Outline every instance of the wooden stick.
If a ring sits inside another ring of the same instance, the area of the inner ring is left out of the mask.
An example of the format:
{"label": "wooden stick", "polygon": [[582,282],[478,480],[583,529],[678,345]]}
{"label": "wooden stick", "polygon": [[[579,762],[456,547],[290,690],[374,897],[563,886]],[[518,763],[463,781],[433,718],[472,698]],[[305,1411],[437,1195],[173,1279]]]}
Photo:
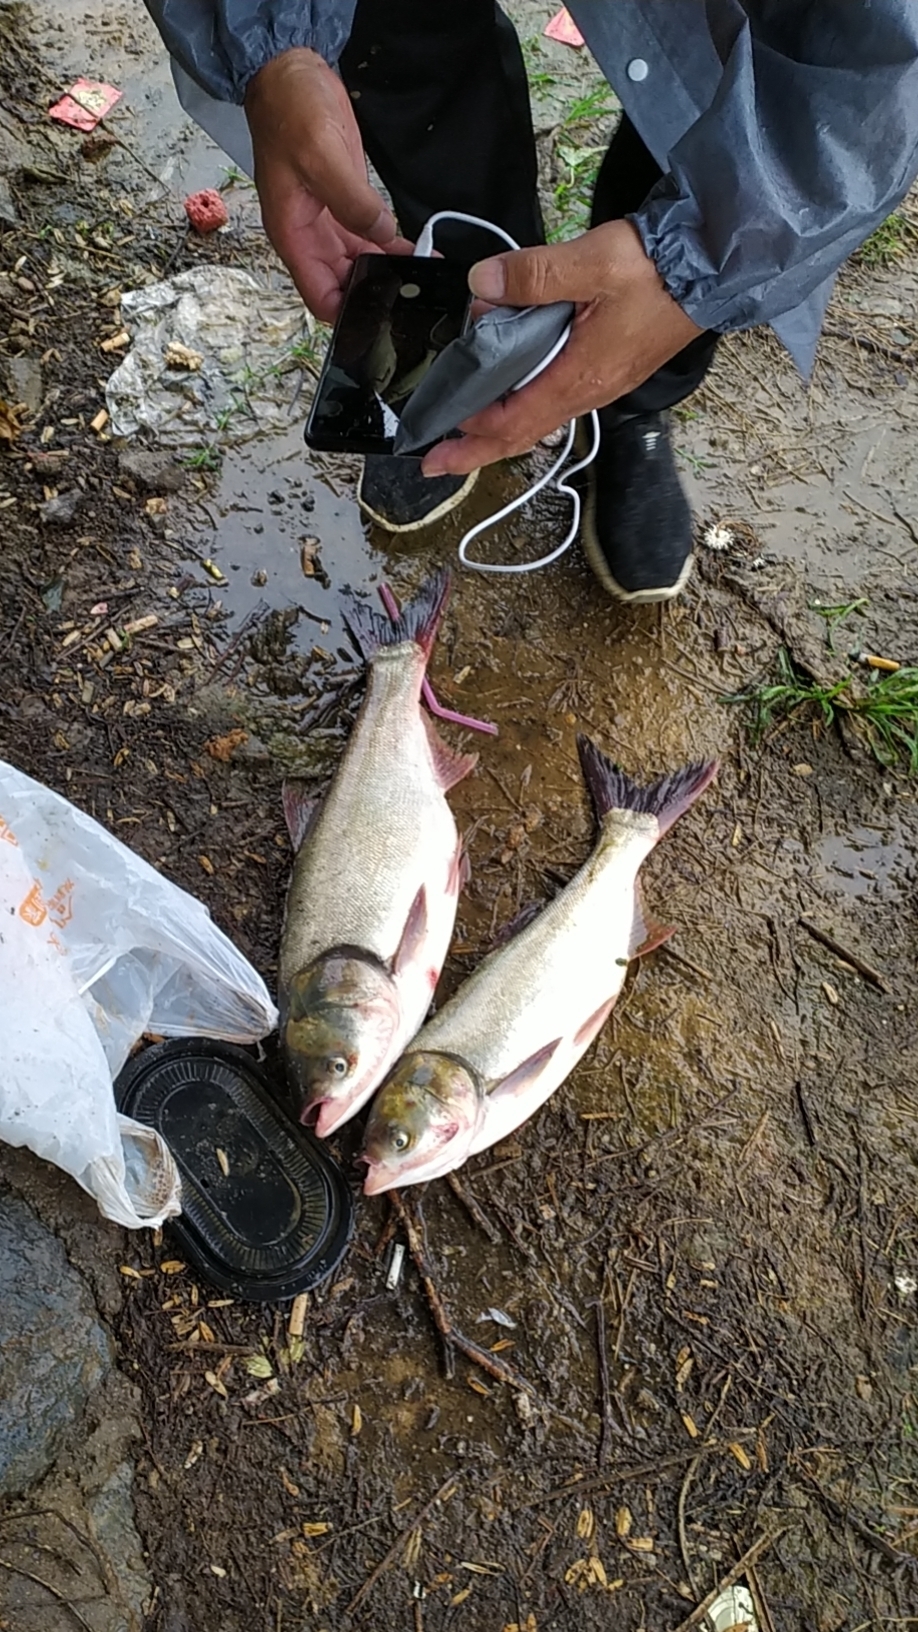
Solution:
{"label": "wooden stick", "polygon": [[600,1390],[601,1413],[601,1429],[597,1458],[600,1468],[606,1463],[609,1455],[614,1429],[611,1407],[611,1385],[606,1342],[605,1313],[601,1295],[595,1301],[596,1321],[596,1341]]}
{"label": "wooden stick", "polygon": [[609,1489],[617,1484],[679,1469],[699,1457],[722,1453],[726,1447],[720,1442],[702,1446],[702,1450],[694,1449],[673,1457],[644,1462],[624,1468],[611,1467],[601,1474],[590,1475],[561,1486],[555,1487],[540,1497],[521,1503],[518,1510],[522,1511],[546,1502],[591,1491]]}
{"label": "wooden stick", "polygon": [[449,1476],[423,1508],[412,1523],[401,1532],[383,1558],[366,1579],[344,1611],[346,1615],[352,1614],[382,1575],[396,1559],[408,1540],[421,1526],[436,1507],[450,1498],[454,1492],[461,1476],[461,1472]]}
{"label": "wooden stick", "polygon": [[892,989],[881,974],[856,954],[845,947],[832,936],[812,923],[806,916],[801,916],[798,921],[810,936],[855,968],[863,977],[880,990],[888,994]]}
{"label": "wooden stick", "polygon": [[484,1233],[493,1245],[498,1245],[501,1240],[500,1234],[495,1225],[489,1220],[475,1197],[461,1182],[454,1171],[445,1176],[448,1184],[473,1221]]}
{"label": "wooden stick", "polygon": [[674,1632],[690,1632],[704,1617],[711,1606],[720,1595],[730,1589],[746,1571],[785,1531],[783,1526],[759,1537],[737,1563],[678,1626]]}
{"label": "wooden stick", "polygon": [[463,1335],[454,1325],[444,1305],[434,1282],[419,1229],[397,1190],[389,1191],[392,1204],[405,1230],[411,1254],[422,1280],[434,1321],[447,1349],[454,1347],[497,1380],[508,1384],[517,1391],[536,1397],[536,1391],[518,1371],[498,1356],[484,1349]]}

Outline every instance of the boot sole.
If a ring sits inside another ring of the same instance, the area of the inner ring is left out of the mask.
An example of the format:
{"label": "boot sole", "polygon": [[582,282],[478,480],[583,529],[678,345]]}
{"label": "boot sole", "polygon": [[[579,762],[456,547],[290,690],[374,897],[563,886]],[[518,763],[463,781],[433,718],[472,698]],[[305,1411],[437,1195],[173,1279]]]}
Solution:
{"label": "boot sole", "polygon": [[584,473],[586,480],[586,490],[583,500],[580,539],[582,549],[593,574],[610,597],[622,603],[639,604],[661,603],[674,599],[682,592],[693,570],[693,555],[690,550],[678,579],[671,586],[662,586],[630,591],[620,585],[612,573],[600,544],[595,524],[596,498],[596,484],[593,469],[589,466]]}
{"label": "boot sole", "polygon": [[470,494],[478,479],[479,471],[474,471],[467,477],[462,485],[453,495],[442,501],[423,516],[416,520],[405,523],[397,523],[376,511],[366,502],[359,488],[357,498],[359,509],[375,524],[392,535],[407,534],[419,531],[442,519],[461,504]]}

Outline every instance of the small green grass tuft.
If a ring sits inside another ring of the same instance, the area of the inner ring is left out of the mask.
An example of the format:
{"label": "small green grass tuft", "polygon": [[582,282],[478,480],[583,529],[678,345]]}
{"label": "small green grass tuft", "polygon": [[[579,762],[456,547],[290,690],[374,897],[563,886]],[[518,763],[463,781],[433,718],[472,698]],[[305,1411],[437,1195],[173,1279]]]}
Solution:
{"label": "small green grass tuft", "polygon": [[865,596],[846,603],[830,604],[819,602],[812,602],[809,608],[826,621],[827,646],[834,652],[834,630],[836,625],[842,623],[849,617],[865,608],[869,605],[869,601]]}
{"label": "small green grass tuft", "polygon": [[553,136],[553,167],[555,180],[550,197],[548,242],[564,241],[579,235],[588,228],[592,198],[595,182],[608,146],[608,121],[618,105],[606,81],[600,80],[565,106]]}
{"label": "small green grass tuft", "polygon": [[183,462],[189,469],[200,471],[212,471],[219,468],[221,456],[219,450],[212,445],[208,445],[194,450],[185,456]]}
{"label": "small green grass tuft", "polygon": [[898,210],[889,215],[855,253],[853,259],[862,266],[871,269],[885,268],[894,264],[910,251],[918,249],[918,226],[904,211]]}
{"label": "small green grass tuft", "polygon": [[745,703],[751,707],[753,735],[757,741],[773,726],[808,709],[817,709],[827,728],[842,714],[860,726],[877,761],[885,767],[903,766],[912,774],[918,774],[918,668],[904,667],[895,673],[873,674],[865,682],[854,672],[828,687],[801,677],[784,647],[778,651],[776,680],[723,699],[729,703]]}
{"label": "small green grass tuft", "polygon": [[558,82],[558,76],[550,68],[545,66],[546,54],[538,35],[522,41],[522,49],[527,72],[527,77],[531,93],[541,99],[549,95]]}

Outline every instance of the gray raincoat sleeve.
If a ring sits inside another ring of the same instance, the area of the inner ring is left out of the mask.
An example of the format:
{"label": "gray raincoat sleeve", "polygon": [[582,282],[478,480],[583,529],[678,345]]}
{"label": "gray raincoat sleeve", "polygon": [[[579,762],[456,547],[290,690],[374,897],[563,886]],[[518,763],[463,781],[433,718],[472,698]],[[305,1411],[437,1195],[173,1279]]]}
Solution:
{"label": "gray raincoat sleeve", "polygon": [[242,104],[249,81],[270,59],[293,47],[310,47],[332,65],[336,62],[349,36],[357,0],[144,0],[147,8],[174,60],[187,76],[217,101]]}
{"label": "gray raincoat sleeve", "polygon": [[918,2],[902,0],[746,0],[744,21],[724,58],[722,77],[709,107],[669,150],[667,174],[632,218],[670,293],[700,327],[724,332],[774,320],[796,308],[823,307],[830,281],[844,260],[897,205],[918,173]]}

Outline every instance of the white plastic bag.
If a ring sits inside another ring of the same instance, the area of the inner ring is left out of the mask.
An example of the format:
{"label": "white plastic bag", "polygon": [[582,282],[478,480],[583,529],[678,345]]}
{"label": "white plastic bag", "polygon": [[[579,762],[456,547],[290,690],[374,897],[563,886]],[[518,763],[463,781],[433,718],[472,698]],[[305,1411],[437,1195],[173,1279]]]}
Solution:
{"label": "white plastic bag", "polygon": [[144,1031],[251,1043],[272,1032],[278,1015],[262,980],[211,919],[204,906],[161,875],[98,824],[59,796],[0,760],[0,1140],[27,1147],[71,1174],[97,1201],[103,1215],[128,1227],[154,1226],[181,1210],[180,1180],[173,1158],[158,1135],[116,1112],[111,1083]]}
{"label": "white plastic bag", "polygon": [[[308,344],[315,324],[292,286],[274,290],[241,270],[209,264],[123,294],[120,312],[132,336],[131,349],[106,382],[106,402],[114,435],[128,438],[142,429],[152,432],[158,445],[190,449],[219,435],[221,445],[240,442],[267,430],[289,430],[298,400],[302,377],[295,360],[296,344]],[[170,360],[175,345],[197,358],[196,367],[176,366]]]}

